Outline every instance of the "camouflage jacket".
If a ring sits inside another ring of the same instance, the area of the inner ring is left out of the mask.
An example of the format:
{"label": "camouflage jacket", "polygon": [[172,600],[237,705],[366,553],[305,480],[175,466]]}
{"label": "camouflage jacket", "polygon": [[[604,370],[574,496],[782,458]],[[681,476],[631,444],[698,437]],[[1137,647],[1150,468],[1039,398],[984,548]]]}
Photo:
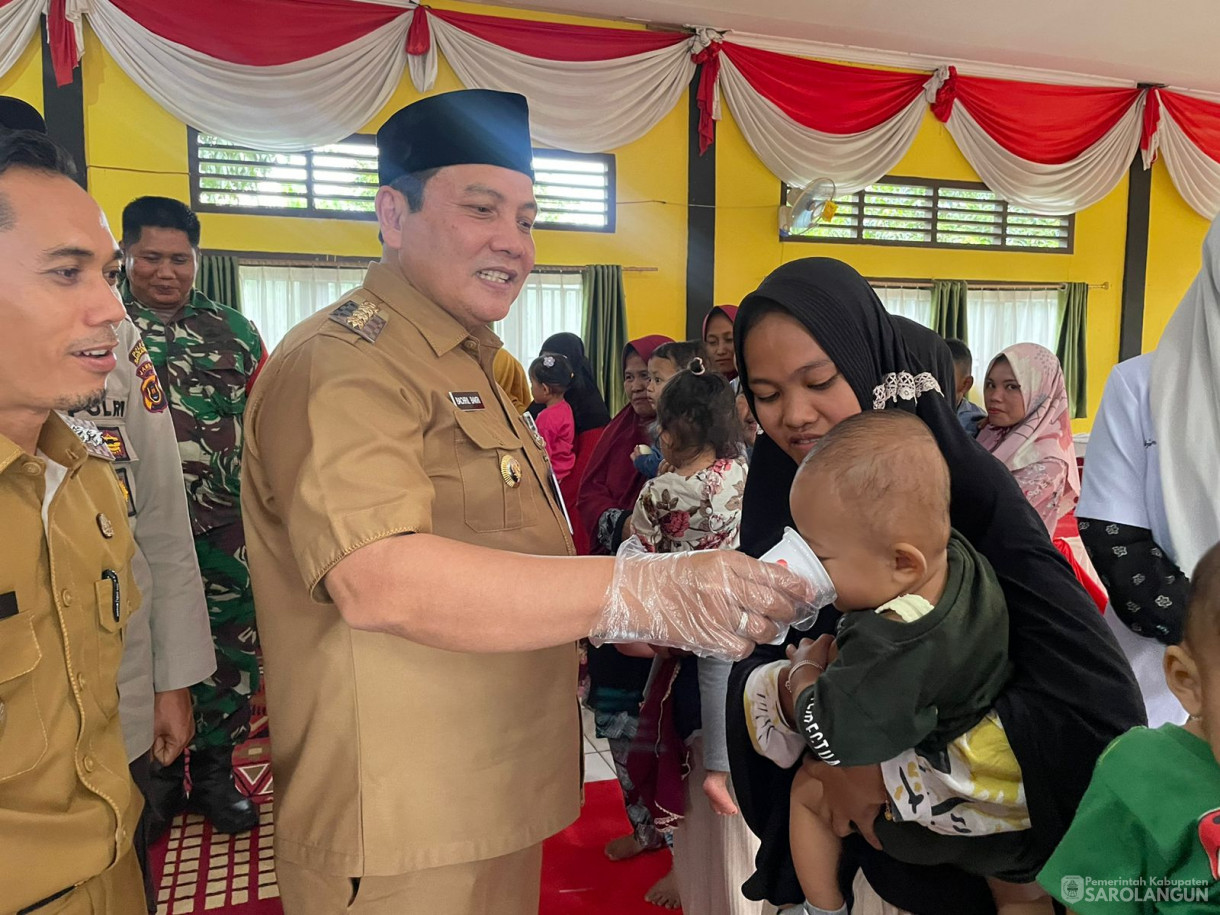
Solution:
{"label": "camouflage jacket", "polygon": [[126,284],[122,289],[126,309],[142,336],[160,383],[167,395],[179,447],[193,530],[196,535],[240,520],[240,481],[243,415],[249,391],[267,355],[256,327],[237,310],[214,302],[196,290],[182,310],[169,322],[135,300]]}

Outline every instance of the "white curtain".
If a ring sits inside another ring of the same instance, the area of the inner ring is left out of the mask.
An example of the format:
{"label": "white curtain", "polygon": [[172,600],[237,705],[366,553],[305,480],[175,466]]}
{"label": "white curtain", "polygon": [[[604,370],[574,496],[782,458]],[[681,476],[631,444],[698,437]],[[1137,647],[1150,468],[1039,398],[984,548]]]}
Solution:
{"label": "white curtain", "polygon": [[[922,124],[927,108],[925,96],[918,96],[903,110],[871,130],[839,135],[821,132],[797,123],[753,88],[727,55],[722,54],[719,85],[737,123],[750,146],[772,173],[791,186],[800,187],[818,177],[832,178],[839,194],[853,193],[875,182],[890,171],[909,149]],[[929,82],[927,92],[934,93],[938,81],[934,76]]]}
{"label": "white curtain", "polygon": [[378,0],[387,6],[403,6],[403,15],[351,42],[315,56],[269,66],[236,63],[211,56],[169,40],[144,27],[108,0],[67,0],[66,16],[76,29],[78,53],[84,54],[81,20],[86,15],[99,40],[127,76],[171,114],[200,130],[261,150],[301,150],[336,142],[360,130],[384,107],[399,84],[408,57],[403,51],[411,18],[407,0]]}
{"label": "white curtain", "polygon": [[1049,165],[1027,160],[1005,149],[980,126],[959,98],[945,125],[962,154],[987,186],[1009,202],[1044,215],[1066,215],[1086,208],[1109,194],[1125,176],[1139,146],[1145,100],[1142,93],[1125,115],[1100,139],[1075,159],[1061,164]]}
{"label": "white curtain", "polygon": [[580,335],[582,328],[582,279],[579,273],[533,273],[526,281],[507,318],[495,324],[493,329],[504,342],[505,348],[527,368],[540,351],[543,342],[551,335],[562,332],[569,332]]}
{"label": "white curtain", "polygon": [[931,329],[933,319],[932,306],[932,293],[930,288],[910,288],[874,286],[875,291],[889,313],[902,316]]}
{"label": "white curtain", "polygon": [[293,326],[323,308],[335,302],[347,291],[361,285],[366,273],[365,268],[329,266],[243,266],[239,267],[242,311],[259,329],[268,350],[273,349]]}
{"label": "white curtain", "polygon": [[28,48],[31,39],[38,30],[40,19],[46,6],[46,0],[11,0],[0,8],[0,74],[7,73]]}
{"label": "white curtain", "polygon": [[1028,342],[1039,344],[1054,352],[1057,348],[1062,312],[1059,286],[1052,286],[1041,289],[969,289],[967,293],[967,319],[969,331],[968,343],[974,359],[973,373],[981,391],[989,362],[1004,349],[1014,344]]}
{"label": "white curtain", "polygon": [[1154,141],[1162,154],[1173,183],[1185,201],[1201,215],[1210,220],[1220,211],[1220,163],[1193,143],[1162,102],[1160,109],[1160,121]]}
{"label": "white curtain", "polygon": [[532,57],[507,49],[470,34],[434,15],[428,19],[434,47],[439,48],[464,86],[520,92],[529,100],[531,134],[538,144],[579,152],[599,152],[617,148],[643,136],[671,111],[687,91],[695,71],[688,42],[631,56],[587,61],[564,61]]}

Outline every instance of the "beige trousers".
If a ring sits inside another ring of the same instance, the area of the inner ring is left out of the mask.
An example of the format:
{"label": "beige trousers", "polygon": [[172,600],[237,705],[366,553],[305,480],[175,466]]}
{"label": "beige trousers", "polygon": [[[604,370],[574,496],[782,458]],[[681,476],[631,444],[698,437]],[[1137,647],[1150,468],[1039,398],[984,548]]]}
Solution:
{"label": "beige trousers", "polygon": [[673,850],[675,871],[684,915],[769,915],[776,910],[767,904],[748,900],[741,894],[741,885],[752,875],[759,844],[741,816],[724,817],[715,813],[701,787],[707,771],[703,767],[701,739],[695,738],[690,749],[692,766],[686,781],[686,816],[674,834]]}
{"label": "beige trousers", "polygon": [[538,844],[521,851],[493,859],[458,864],[387,877],[336,877],[277,859],[276,870],[285,915],[337,915],[342,912],[357,915],[440,915],[444,913],[494,913],[498,915],[538,915],[542,845]]}

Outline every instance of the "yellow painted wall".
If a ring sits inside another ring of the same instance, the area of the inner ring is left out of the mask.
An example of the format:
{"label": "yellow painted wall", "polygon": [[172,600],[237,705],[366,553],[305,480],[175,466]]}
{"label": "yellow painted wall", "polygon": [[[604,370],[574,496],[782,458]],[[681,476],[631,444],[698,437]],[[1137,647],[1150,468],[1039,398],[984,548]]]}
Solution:
{"label": "yellow painted wall", "polygon": [[[616,233],[536,231],[538,263],[550,265],[581,265],[597,262],[658,269],[654,271],[627,271],[624,275],[629,335],[659,332],[680,335],[685,325],[686,189],[686,106],[680,105],[645,137],[615,151],[618,207]],[[159,194],[190,200],[187,126],[165,111],[128,78],[88,30],[82,68],[85,99],[85,126],[90,189],[117,228],[122,207],[141,194]],[[200,213],[203,248],[379,258],[376,225],[369,221]],[[374,133],[391,114],[420,97],[406,73],[389,102],[361,132]],[[434,92],[450,91],[462,87],[442,57]],[[489,13],[498,11],[453,3],[438,6]]]}
{"label": "yellow painted wall", "polygon": [[[752,154],[726,106],[713,153],[717,158],[717,236],[714,280],[717,302],[737,302],[780,262],[814,254],[841,257],[869,276],[1109,284],[1090,291],[1088,348],[1090,412],[1094,412],[1106,377],[1117,356],[1125,232],[1126,180],[1105,199],[1077,216],[1074,254],[1060,255],[779,242],[777,231],[778,182]],[[625,273],[630,335],[658,332],[679,336],[684,332],[687,193],[687,110],[681,103],[645,137],[614,152],[617,160],[617,231],[612,234],[543,230],[536,233],[539,264],[576,265],[602,262],[657,269]],[[82,71],[90,187],[116,226],[123,206],[133,197],[151,193],[189,199],[187,128],[154,102],[125,75],[87,29]],[[1199,248],[1207,226],[1179,197],[1160,162],[1153,175],[1144,347],[1151,348],[1198,267]],[[379,253],[374,225],[358,220],[321,220],[229,214],[201,214],[206,248],[375,258]],[[942,125],[928,113],[911,150],[893,170],[894,174],[960,180],[978,180]],[[41,52],[36,39],[16,66],[0,80],[0,93],[20,96],[42,109]],[[373,132],[390,114],[418,97],[406,74],[393,96],[363,132]],[[505,9],[444,0],[438,7],[503,16]],[[457,80],[442,58],[435,92],[460,88]],[[513,17],[596,24],[593,20],[513,10]]]}
{"label": "yellow painted wall", "polygon": [[0,95],[14,96],[28,102],[40,111],[44,110],[44,98],[42,86],[42,58],[39,41],[37,36],[11,69],[0,77]]}
{"label": "yellow painted wall", "polygon": [[1210,223],[1192,209],[1178,193],[1161,158],[1153,167],[1149,225],[1149,244],[1145,296],[1143,347],[1145,352],[1154,348],[1165,326],[1199,269],[1202,243]]}
{"label": "yellow painted wall", "polygon": [[[717,127],[716,297],[720,302],[736,302],[756,287],[763,277],[782,262],[812,255],[842,258],[868,277],[1014,281],[1035,283],[1086,282],[1110,287],[1090,289],[1088,319],[1088,379],[1090,416],[1095,412],[1109,369],[1117,359],[1125,235],[1127,188],[1126,178],[1111,194],[1076,217],[1074,254],[1059,254],[958,250],[778,241],[777,216],[780,183],[758,160],[728,113]],[[929,112],[910,150],[892,171],[895,175],[970,181],[979,181],[944,127]],[[1077,432],[1090,428],[1089,419],[1077,422]]]}

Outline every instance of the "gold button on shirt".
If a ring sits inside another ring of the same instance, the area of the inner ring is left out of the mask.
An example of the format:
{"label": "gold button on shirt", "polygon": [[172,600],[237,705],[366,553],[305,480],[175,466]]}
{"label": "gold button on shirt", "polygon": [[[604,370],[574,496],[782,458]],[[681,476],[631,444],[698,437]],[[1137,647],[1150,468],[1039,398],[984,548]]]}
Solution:
{"label": "gold button on shirt", "polygon": [[[573,554],[562,511],[552,492],[545,454],[493,378],[492,363],[500,342],[488,329],[471,334],[387,267],[372,264],[363,287],[293,329],[266,364],[249,407],[241,497],[275,739],[276,855],[296,864],[338,875],[387,875],[504,855],[535,843],[568,825],[578,814],[580,740],[575,696],[576,656],[574,645],[530,652],[465,654],[429,648],[398,637],[349,629],[328,596],[322,578],[344,555],[366,544],[402,533],[425,532],[476,545],[533,554]],[[479,569],[453,568],[452,576],[478,575]]]}
{"label": "gold button on shirt", "polygon": [[41,513],[46,484],[45,464],[24,454],[12,441],[0,435],[0,594],[15,594],[16,613],[0,620],[0,824],[0,910],[19,909],[103,873],[128,852],[142,801],[130,779],[118,715],[117,677],[123,649],[122,629],[141,600],[128,569],[134,547],[126,525],[116,525],[113,538],[104,537],[95,520],[101,512],[113,518],[125,518],[121,492],[109,461],[87,454],[84,444],[54,413],[42,429],[38,449],[68,470],[48,509],[50,537],[45,534]]}

